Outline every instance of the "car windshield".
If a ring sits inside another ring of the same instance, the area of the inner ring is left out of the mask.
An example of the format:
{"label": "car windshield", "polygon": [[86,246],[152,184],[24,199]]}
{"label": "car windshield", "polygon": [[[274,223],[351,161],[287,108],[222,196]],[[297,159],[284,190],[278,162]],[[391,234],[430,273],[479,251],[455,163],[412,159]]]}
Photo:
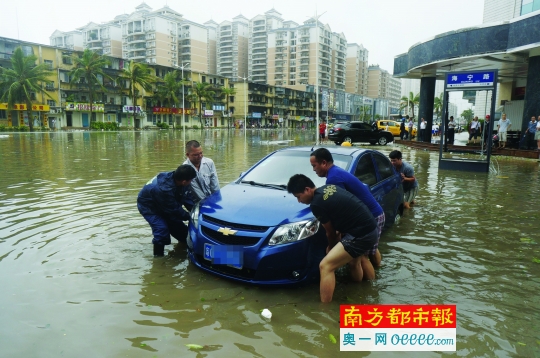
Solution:
{"label": "car windshield", "polygon": [[[289,178],[295,174],[303,174],[309,177],[317,187],[324,185],[326,180],[317,176],[313,170],[310,163],[309,157],[311,153],[307,151],[279,151],[270,156],[254,168],[245,176],[241,180],[241,182],[251,182],[254,184],[287,185]],[[333,154],[334,164],[344,169],[348,168],[352,159],[350,156],[344,155]]]}
{"label": "car windshield", "polygon": [[346,123],[338,123],[333,127],[336,128],[344,128],[348,126],[348,124]]}

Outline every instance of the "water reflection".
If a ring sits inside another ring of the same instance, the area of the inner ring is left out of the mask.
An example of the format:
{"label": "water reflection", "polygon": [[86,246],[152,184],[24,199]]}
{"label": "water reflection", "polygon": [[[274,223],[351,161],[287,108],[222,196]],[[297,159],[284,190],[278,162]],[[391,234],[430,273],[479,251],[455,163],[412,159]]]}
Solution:
{"label": "water reflection", "polygon": [[[384,232],[380,248],[384,263],[374,282],[354,284],[341,277],[336,289],[334,304],[321,306],[317,284],[294,289],[268,289],[242,285],[205,274],[190,265],[182,246],[163,259],[153,260],[149,227],[136,211],[135,198],[142,185],[159,171],[172,170],[185,159],[183,134],[169,131],[94,133],[89,132],[12,134],[0,140],[0,276],[2,320],[0,339],[4,356],[64,355],[68,352],[88,352],[88,356],[158,355],[227,356],[335,356],[340,347],[331,343],[328,334],[339,335],[338,321],[339,303],[456,303],[458,307],[458,356],[539,356],[537,320],[540,316],[538,296],[540,265],[533,260],[540,259],[537,206],[539,170],[536,161],[499,159],[497,174],[438,171],[438,154],[402,148],[404,159],[414,165],[420,186],[418,206],[406,213],[400,224]],[[294,144],[313,144],[315,137],[307,132],[256,130],[240,131],[205,131],[188,131],[186,138],[200,140],[205,154],[215,161],[221,185],[226,185],[263,156],[292,140]],[[272,322],[264,322],[259,312],[268,307],[273,313]],[[185,344],[199,344],[205,347],[198,353],[189,351]],[[389,356],[383,353],[361,353],[357,356]],[[387,155],[393,147],[374,147]]]}

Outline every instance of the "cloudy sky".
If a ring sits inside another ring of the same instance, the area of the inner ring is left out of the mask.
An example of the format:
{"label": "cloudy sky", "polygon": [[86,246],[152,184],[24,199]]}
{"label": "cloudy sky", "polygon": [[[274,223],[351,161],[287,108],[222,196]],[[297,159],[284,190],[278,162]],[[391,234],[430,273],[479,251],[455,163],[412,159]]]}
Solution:
{"label": "cloudy sky", "polygon": [[[332,31],[344,33],[348,42],[363,44],[369,51],[369,64],[378,64],[389,72],[393,71],[393,56],[406,52],[410,46],[437,34],[464,27],[482,24],[483,0],[477,0],[369,0],[334,0],[330,1],[296,0],[251,1],[231,0],[224,1],[212,0],[183,1],[165,0],[146,0],[145,2],[155,10],[166,4],[189,20],[202,23],[212,19],[219,23],[240,14],[250,18],[274,8],[281,13],[284,19],[302,22],[317,12],[322,15],[321,21],[330,25]],[[45,44],[49,44],[49,36],[56,30],[69,31],[86,24],[91,21],[99,23],[111,20],[118,14],[133,12],[136,6],[141,4],[141,0],[126,0],[122,1],[100,0],[85,1],[59,0],[48,2],[33,0],[2,1],[2,20],[0,24],[0,36]]]}
{"label": "cloudy sky", "polygon": [[[393,72],[393,60],[396,55],[407,52],[410,46],[438,34],[457,29],[482,24],[483,0],[335,0],[323,2],[315,0],[274,0],[270,1],[214,0],[181,1],[167,0],[146,0],[145,2],[155,10],[167,5],[191,21],[202,23],[212,19],[218,22],[229,20],[240,14],[250,18],[274,8],[281,13],[284,19],[301,23],[316,13],[323,14],[320,20],[330,26],[332,31],[345,34],[348,42],[361,44],[369,50],[369,64],[378,64],[384,69]],[[25,0],[9,1],[5,0],[2,5],[2,20],[0,24],[0,36],[38,43],[49,44],[49,37],[55,30],[70,31],[87,24],[91,21],[98,23],[112,20],[116,15],[133,12],[136,6],[141,5],[141,0],[126,0],[122,1],[100,0],[85,1],[57,0],[48,3],[36,0]]]}

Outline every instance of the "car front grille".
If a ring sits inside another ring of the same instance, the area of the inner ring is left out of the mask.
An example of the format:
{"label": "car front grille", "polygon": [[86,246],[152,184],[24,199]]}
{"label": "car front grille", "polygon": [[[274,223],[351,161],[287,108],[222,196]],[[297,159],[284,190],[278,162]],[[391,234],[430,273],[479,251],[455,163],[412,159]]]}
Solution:
{"label": "car front grille", "polygon": [[204,259],[202,255],[195,254],[197,260],[199,264],[208,269],[212,271],[218,272],[224,274],[228,276],[232,276],[247,279],[254,279],[256,272],[256,270],[248,269],[246,268],[238,269],[225,265],[215,265],[210,261]]}
{"label": "car front grille", "polygon": [[206,215],[203,215],[203,220],[207,222],[211,223],[215,225],[227,227],[232,229],[239,230],[259,232],[266,232],[268,229],[268,227],[243,224],[228,222],[214,218],[211,217]]}
{"label": "car front grille", "polygon": [[233,245],[252,246],[257,244],[261,239],[261,237],[238,236],[236,235],[225,235],[222,233],[211,229],[204,226],[202,226],[202,232],[206,237],[210,238],[215,241],[225,245]]}

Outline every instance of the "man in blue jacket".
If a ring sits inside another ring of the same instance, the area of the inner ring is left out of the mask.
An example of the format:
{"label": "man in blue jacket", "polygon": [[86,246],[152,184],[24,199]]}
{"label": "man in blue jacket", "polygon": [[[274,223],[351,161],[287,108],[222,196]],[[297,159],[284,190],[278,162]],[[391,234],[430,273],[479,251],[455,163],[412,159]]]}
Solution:
{"label": "man in blue jacket", "polygon": [[189,186],[192,180],[197,175],[195,169],[188,165],[181,165],[174,171],[160,173],[149,181],[146,184],[138,194],[137,202],[137,206],[140,213],[149,224],[152,229],[153,236],[154,254],[155,257],[164,256],[164,246],[171,243],[171,235],[179,241],[185,241],[187,234],[187,226],[182,222],[189,219],[189,213],[181,207],[189,198]]}
{"label": "man in blue jacket", "polygon": [[319,177],[326,177],[326,185],[334,184],[352,193],[363,203],[367,206],[375,219],[377,223],[378,234],[377,241],[369,255],[372,266],[376,268],[380,266],[382,258],[378,248],[380,238],[385,222],[385,215],[383,209],[373,196],[368,186],[361,182],[357,177],[345,170],[335,165],[333,159],[332,154],[325,148],[318,148],[310,154],[310,163],[313,169]]}

